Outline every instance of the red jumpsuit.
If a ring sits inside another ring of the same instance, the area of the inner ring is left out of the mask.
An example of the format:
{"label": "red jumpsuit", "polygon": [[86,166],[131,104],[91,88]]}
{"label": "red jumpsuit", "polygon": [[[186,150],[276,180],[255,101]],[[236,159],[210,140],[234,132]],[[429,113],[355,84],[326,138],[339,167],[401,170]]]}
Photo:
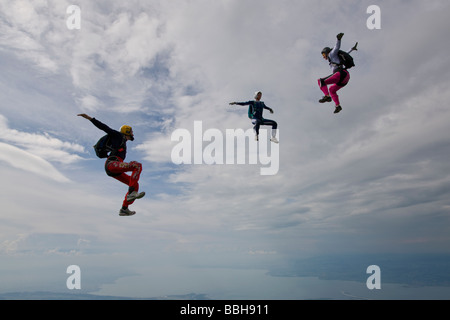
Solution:
{"label": "red jumpsuit", "polygon": [[[119,181],[129,186],[129,189],[127,193],[123,202],[123,207],[125,208],[132,204],[135,200],[129,201],[127,200],[127,196],[134,191],[138,192],[139,188],[139,183],[138,183],[142,169],[142,164],[138,162],[134,161],[130,162],[131,163],[124,162],[121,158],[116,156],[116,157],[109,157],[105,164],[105,168],[108,174]],[[131,172],[131,175],[126,174],[126,172]]]}

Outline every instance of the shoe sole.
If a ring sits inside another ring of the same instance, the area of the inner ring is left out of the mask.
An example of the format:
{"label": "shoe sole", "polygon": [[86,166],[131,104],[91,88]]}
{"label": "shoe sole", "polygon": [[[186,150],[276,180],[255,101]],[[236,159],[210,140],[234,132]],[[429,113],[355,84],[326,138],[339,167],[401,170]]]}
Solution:
{"label": "shoe sole", "polygon": [[135,215],[135,212],[129,214],[127,213],[119,213],[119,216],[130,216]]}
{"label": "shoe sole", "polygon": [[328,99],[321,99],[320,98],[319,103],[321,103],[331,102],[333,100],[330,98],[326,98]]}
{"label": "shoe sole", "polygon": [[138,196],[130,198],[127,197],[127,201],[132,201],[134,200],[143,198],[145,196],[145,192],[143,192]]}

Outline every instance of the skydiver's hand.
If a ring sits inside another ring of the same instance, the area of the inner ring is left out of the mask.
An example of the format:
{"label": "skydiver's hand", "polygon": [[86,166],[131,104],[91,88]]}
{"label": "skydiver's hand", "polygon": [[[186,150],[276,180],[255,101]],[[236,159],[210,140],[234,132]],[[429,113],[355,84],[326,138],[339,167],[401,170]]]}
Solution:
{"label": "skydiver's hand", "polygon": [[270,109],[269,111],[272,115],[274,113],[273,109]]}
{"label": "skydiver's hand", "polygon": [[357,51],[358,49],[357,48],[358,42],[356,42],[356,44],[354,46],[354,48],[353,46],[351,50]]}
{"label": "skydiver's hand", "polygon": [[80,116],[86,119],[91,120],[92,120],[92,117],[91,117],[86,114],[78,114],[78,116]]}
{"label": "skydiver's hand", "polygon": [[233,102],[229,103],[229,105],[235,105],[236,103],[237,102]]}
{"label": "skydiver's hand", "polygon": [[340,33],[337,35],[337,39],[340,40],[341,40],[344,35],[344,33]]}

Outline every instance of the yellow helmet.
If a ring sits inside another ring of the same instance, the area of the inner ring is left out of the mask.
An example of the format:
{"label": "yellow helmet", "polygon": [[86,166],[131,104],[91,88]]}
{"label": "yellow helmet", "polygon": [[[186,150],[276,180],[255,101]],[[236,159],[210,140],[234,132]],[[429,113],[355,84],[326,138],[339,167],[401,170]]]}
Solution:
{"label": "yellow helmet", "polygon": [[132,130],[131,126],[125,125],[123,125],[122,127],[121,125],[120,132],[126,135],[130,135],[132,134]]}
{"label": "yellow helmet", "polygon": [[120,132],[123,134],[127,136],[130,136],[132,141],[133,139],[134,141],[134,136],[133,134],[132,127],[127,125],[123,125],[122,127],[121,125]]}

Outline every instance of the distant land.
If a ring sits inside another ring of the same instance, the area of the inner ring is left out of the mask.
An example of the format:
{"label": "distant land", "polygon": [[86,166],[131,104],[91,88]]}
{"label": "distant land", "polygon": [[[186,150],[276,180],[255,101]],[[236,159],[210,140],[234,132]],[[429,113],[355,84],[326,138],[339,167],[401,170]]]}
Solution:
{"label": "distant land", "polygon": [[283,268],[274,268],[269,271],[270,276],[293,277],[316,277],[323,280],[336,280],[366,282],[369,275],[366,272],[368,266],[373,265],[379,266],[381,271],[381,278],[383,283],[391,283],[402,284],[412,286],[450,286],[450,254],[390,254],[340,254],[292,260],[289,265]]}
{"label": "distant land", "polygon": [[92,294],[86,293],[75,293],[53,292],[37,291],[35,292],[13,292],[0,294],[0,300],[209,300],[205,294],[200,294],[192,293],[184,295],[173,295],[157,297],[147,298],[134,298],[117,296],[99,295]]}
{"label": "distant land", "polygon": [[[266,265],[263,268],[268,276],[279,277],[317,278],[323,280],[354,281],[365,284],[369,276],[366,269],[372,265],[378,265],[381,271],[381,283],[399,284],[403,287],[450,287],[450,254],[341,254],[293,259],[287,263]],[[206,293],[193,293],[187,294],[137,298],[121,296],[98,295],[85,292],[56,292],[36,291],[34,292],[18,292],[0,293],[0,300],[152,300],[156,301],[169,300],[213,300]],[[357,299],[353,292],[344,291],[343,297]]]}

